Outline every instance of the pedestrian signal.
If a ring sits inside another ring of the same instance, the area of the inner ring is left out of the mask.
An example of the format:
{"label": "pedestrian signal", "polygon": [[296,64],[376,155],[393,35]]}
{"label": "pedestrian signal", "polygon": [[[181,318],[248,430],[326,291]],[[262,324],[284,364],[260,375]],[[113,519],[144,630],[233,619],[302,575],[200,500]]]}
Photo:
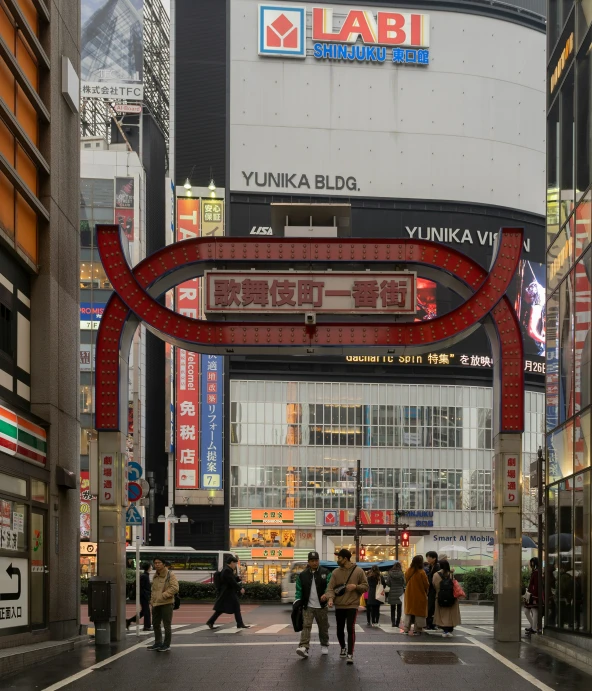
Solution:
{"label": "pedestrian signal", "polygon": [[401,540],[401,546],[404,547],[409,547],[409,533],[406,531],[402,533]]}

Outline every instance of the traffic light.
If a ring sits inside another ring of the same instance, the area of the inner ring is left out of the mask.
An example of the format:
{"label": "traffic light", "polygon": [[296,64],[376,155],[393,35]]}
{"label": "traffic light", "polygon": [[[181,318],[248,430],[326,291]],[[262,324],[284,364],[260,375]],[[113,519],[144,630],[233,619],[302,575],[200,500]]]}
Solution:
{"label": "traffic light", "polygon": [[409,533],[406,531],[404,531],[401,536],[401,546],[404,547],[409,547]]}

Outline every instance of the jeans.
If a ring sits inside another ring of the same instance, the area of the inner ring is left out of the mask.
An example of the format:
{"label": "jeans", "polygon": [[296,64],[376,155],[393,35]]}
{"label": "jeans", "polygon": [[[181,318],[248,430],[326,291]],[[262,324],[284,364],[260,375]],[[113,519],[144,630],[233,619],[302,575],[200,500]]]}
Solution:
{"label": "jeans", "polygon": [[[164,645],[165,647],[169,647],[171,643],[171,629],[173,614],[173,604],[165,605],[154,606],[152,612],[154,629],[155,645]],[[161,622],[164,626],[164,644],[162,639]]]}
{"label": "jeans", "polygon": [[[146,600],[141,600],[141,611],[138,618],[144,618],[144,628],[148,630],[151,626],[151,614],[149,602]],[[128,623],[131,624],[136,622],[136,617],[135,614],[132,618],[128,619]]]}
{"label": "jeans", "polygon": [[348,654],[353,655],[355,643],[355,628],[357,616],[357,609],[336,609],[337,637],[341,648],[345,648],[345,628],[347,624],[348,641],[347,650]]}
{"label": "jeans", "polygon": [[300,639],[300,646],[309,649],[311,636],[311,632],[313,621],[317,622],[321,646],[329,646],[329,622],[327,608],[314,608],[308,607],[303,610],[303,627]]}
{"label": "jeans", "polygon": [[[241,613],[240,608],[236,609],[234,614],[237,628],[243,627],[244,624]],[[221,612],[215,612],[210,618],[207,623],[209,625],[213,625],[218,618],[224,613]]]}
{"label": "jeans", "polygon": [[402,609],[402,603],[400,602],[397,604],[391,604],[391,620],[392,626],[396,627],[399,626],[401,617]]}

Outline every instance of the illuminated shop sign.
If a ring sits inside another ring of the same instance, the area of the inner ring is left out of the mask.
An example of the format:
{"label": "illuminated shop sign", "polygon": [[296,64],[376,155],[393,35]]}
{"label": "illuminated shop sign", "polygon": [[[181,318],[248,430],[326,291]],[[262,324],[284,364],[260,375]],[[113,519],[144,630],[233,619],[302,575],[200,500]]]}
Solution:
{"label": "illuminated shop sign", "polygon": [[565,69],[569,59],[572,55],[574,50],[574,33],[572,32],[567,39],[555,67],[551,73],[550,82],[550,92],[552,94]]}
{"label": "illuminated shop sign", "polygon": [[[362,510],[360,513],[360,523],[363,525],[395,525],[395,512],[392,510]],[[355,512],[351,510],[344,510],[336,511],[324,511],[324,526],[354,527],[356,523],[355,516]],[[414,527],[434,527],[434,512],[429,510],[414,510],[405,512],[404,520],[415,519]]]}
{"label": "illuminated shop sign", "polygon": [[[438,365],[442,366],[459,365],[467,367],[475,367],[492,369],[494,360],[489,356],[471,354],[441,353],[429,353],[424,355],[410,356],[346,356],[345,360],[349,363],[366,364],[427,365],[434,366]],[[524,360],[524,371],[539,374],[545,374],[545,363],[531,360]]]}
{"label": "illuminated shop sign", "polygon": [[369,273],[357,274],[341,272],[320,273],[302,272],[240,272],[214,271],[205,273],[206,295],[206,312],[302,313],[307,312],[339,314],[339,313],[416,314],[416,275],[410,272]]}
{"label": "illuminated shop sign", "polygon": [[[425,65],[429,64],[429,15],[414,13],[405,13],[389,10],[375,12],[359,9],[337,10],[340,16],[344,14],[343,21],[334,16],[334,8],[315,7],[310,10],[312,50],[314,59],[345,61]],[[306,31],[307,7],[273,5],[259,5],[258,32],[258,54],[264,56],[279,57],[306,58]]]}

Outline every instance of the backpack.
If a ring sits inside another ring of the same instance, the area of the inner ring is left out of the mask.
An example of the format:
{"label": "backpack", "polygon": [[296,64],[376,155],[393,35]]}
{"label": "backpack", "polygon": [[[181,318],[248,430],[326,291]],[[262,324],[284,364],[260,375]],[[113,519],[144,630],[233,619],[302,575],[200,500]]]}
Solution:
{"label": "backpack", "polygon": [[221,571],[216,571],[213,577],[213,581],[216,591],[220,591],[222,587],[222,576]]}
{"label": "backpack", "polygon": [[[452,576],[447,578],[442,578],[438,594],[438,606],[445,608],[451,607],[456,603],[456,598],[454,595],[454,586]],[[441,571],[438,575],[442,575]]]}

